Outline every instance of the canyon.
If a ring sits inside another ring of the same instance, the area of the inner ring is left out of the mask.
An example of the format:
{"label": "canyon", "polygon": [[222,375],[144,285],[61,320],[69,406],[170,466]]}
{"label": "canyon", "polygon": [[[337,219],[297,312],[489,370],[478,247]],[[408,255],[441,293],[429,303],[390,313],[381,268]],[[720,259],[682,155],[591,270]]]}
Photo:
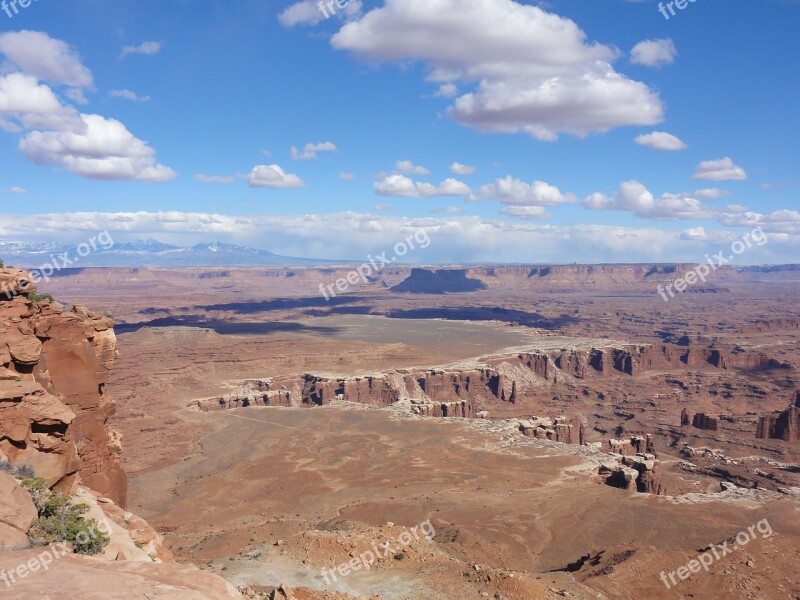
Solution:
{"label": "canyon", "polygon": [[[33,464],[58,488],[94,495],[100,508],[139,524],[134,537],[153,554],[142,565],[174,570],[141,576],[151,583],[177,577],[190,594],[186,573],[201,573],[208,588],[247,597],[350,598],[717,598],[720,588],[733,597],[792,597],[800,593],[793,565],[800,553],[800,446],[796,439],[800,357],[800,320],[794,300],[800,280],[795,269],[724,268],[702,293],[683,294],[665,305],[654,287],[681,274],[683,265],[586,265],[387,268],[349,294],[328,300],[317,295],[318,284],[346,274],[348,266],[319,268],[83,269],[65,272],[39,286],[62,302],[29,299],[22,271],[3,274],[16,288],[14,299],[0,304],[5,347],[0,343],[2,406],[0,447],[11,462]],[[766,517],[776,536],[756,539],[742,552],[667,590],[658,576],[692,559],[698,548],[721,542]],[[364,571],[326,582],[320,569],[334,567],[428,519],[437,533]],[[58,563],[63,578],[76,577],[83,558]],[[94,314],[82,306],[100,307],[109,314]]]}

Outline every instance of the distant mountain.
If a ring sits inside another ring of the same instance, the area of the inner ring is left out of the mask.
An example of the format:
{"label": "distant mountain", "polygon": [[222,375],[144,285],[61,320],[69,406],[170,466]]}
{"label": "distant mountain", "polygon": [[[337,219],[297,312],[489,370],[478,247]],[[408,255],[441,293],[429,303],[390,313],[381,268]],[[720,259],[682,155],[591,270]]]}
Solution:
{"label": "distant mountain", "polygon": [[467,269],[435,270],[430,270],[419,268],[413,268],[409,277],[400,283],[389,289],[393,292],[437,294],[470,292],[487,289],[488,285],[477,279],[469,278]]}
{"label": "distant mountain", "polygon": [[[49,263],[56,264],[52,257],[66,256],[73,262],[67,267],[169,267],[240,266],[301,266],[327,264],[347,261],[335,261],[281,256],[268,251],[230,244],[218,243],[208,243],[185,247],[166,244],[153,239],[116,243],[106,251],[100,247],[83,257],[79,256],[78,246],[74,244],[7,242],[0,241],[0,257],[6,264],[18,267],[35,268]],[[63,268],[62,260],[58,259],[58,268]]]}

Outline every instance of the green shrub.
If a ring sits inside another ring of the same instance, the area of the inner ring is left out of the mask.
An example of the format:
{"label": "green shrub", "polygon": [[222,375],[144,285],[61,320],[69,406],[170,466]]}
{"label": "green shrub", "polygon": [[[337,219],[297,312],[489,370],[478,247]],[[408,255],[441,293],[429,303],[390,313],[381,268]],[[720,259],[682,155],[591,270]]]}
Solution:
{"label": "green shrub", "polygon": [[39,303],[46,300],[46,301],[53,302],[54,300],[53,296],[49,294],[39,294],[31,292],[27,294],[28,299],[35,304]]}
{"label": "green shrub", "polygon": [[57,491],[51,490],[47,481],[41,478],[24,479],[22,484],[30,492],[38,512],[39,517],[29,532],[29,536],[41,546],[61,541],[71,542],[74,553],[92,555],[102,552],[109,542],[108,536],[102,531],[95,520],[82,517],[90,508],[85,504],[73,504],[70,498]]}

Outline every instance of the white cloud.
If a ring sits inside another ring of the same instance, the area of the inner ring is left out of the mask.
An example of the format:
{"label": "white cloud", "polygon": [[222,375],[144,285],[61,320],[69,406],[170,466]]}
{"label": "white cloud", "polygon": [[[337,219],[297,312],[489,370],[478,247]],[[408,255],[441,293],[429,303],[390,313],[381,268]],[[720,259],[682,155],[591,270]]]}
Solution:
{"label": "white cloud", "polygon": [[697,198],[704,199],[712,200],[721,198],[730,195],[729,191],[718,188],[702,188],[694,191],[692,195]]}
{"label": "white cloud", "polygon": [[583,203],[584,207],[591,210],[615,210],[632,212],[637,216],[644,218],[660,220],[693,219],[705,219],[712,218],[717,215],[718,211],[703,205],[701,201],[688,194],[673,194],[665,193],[658,199],[641,183],[635,180],[631,180],[621,184],[616,194],[610,197],[600,193],[595,193],[589,196]]}
{"label": "white cloud", "polygon": [[356,176],[355,174],[347,172],[340,172],[339,174],[339,178],[346,181],[350,181],[355,180]]}
{"label": "white cloud", "polygon": [[[320,258],[358,258],[381,251],[421,230],[426,230],[432,242],[428,249],[416,251],[408,260],[420,263],[507,262],[586,262],[589,256],[592,262],[697,262],[707,253],[719,251],[718,244],[681,239],[681,231],[655,228],[590,225],[557,226],[520,220],[488,220],[466,215],[445,215],[414,218],[382,214],[343,213],[288,215],[233,215],[180,212],[142,212],[110,213],[0,214],[0,238],[41,241],[74,238],[76,242],[85,239],[86,231],[109,231],[116,240],[153,237],[169,243],[189,244],[215,240],[280,251],[284,255]],[[747,260],[754,262],[793,262],[800,247],[800,234],[788,233],[784,238],[770,234],[770,243],[761,248],[755,246],[748,251]],[[791,223],[791,216],[775,215],[772,220]],[[800,214],[796,214],[794,226],[800,225]]]}
{"label": "white cloud", "polygon": [[385,196],[400,196],[420,198],[438,196],[456,196],[469,194],[471,190],[467,185],[460,181],[450,178],[443,181],[437,186],[429,183],[415,182],[406,176],[398,174],[391,174],[374,183],[374,187],[378,194]]}
{"label": "white cloud", "polygon": [[320,143],[306,143],[302,152],[295,147],[291,147],[291,155],[294,160],[306,160],[317,159],[317,152],[334,152],[338,149],[335,144],[331,142],[324,142]]}
{"label": "white cloud", "polygon": [[422,62],[429,67],[428,80],[442,85],[451,84],[478,85],[477,90],[460,96],[448,113],[463,124],[488,132],[525,132],[541,140],[553,140],[561,133],[583,136],[625,125],[651,125],[663,119],[663,109],[659,96],[644,84],[630,80],[614,70],[609,63],[619,57],[617,49],[587,41],[585,33],[572,21],[539,8],[507,0],[386,0],[385,5],[370,11],[358,20],[347,24],[332,38],[333,48],[349,51],[358,58],[372,62]]}
{"label": "white cloud", "polygon": [[155,162],[155,151],[144,142],[133,136],[121,122],[98,115],[84,114],[80,116],[86,127],[84,132],[58,131],[31,131],[19,143],[20,150],[31,161],[40,165],[61,167],[86,178],[106,180],[123,179],[156,182],[164,182],[175,178],[175,173],[171,169]]}
{"label": "white cloud", "polygon": [[409,174],[421,175],[425,176],[430,175],[430,171],[424,167],[415,165],[412,161],[406,160],[398,160],[395,165],[395,169],[400,173]]}
{"label": "white cloud", "polygon": [[85,131],[85,126],[77,110],[60,102],[51,88],[39,82],[35,77],[21,73],[12,73],[5,76],[0,76],[0,128],[13,132],[20,132],[23,128],[30,129],[36,128],[49,130],[54,129],[77,131]]}
{"label": "white cloud", "polygon": [[137,46],[131,45],[123,47],[121,54],[121,59],[133,54],[140,55],[155,55],[159,53],[161,49],[161,43],[154,41],[146,41]]}
{"label": "white cloud", "polygon": [[151,96],[140,96],[135,93],[131,91],[126,89],[120,90],[113,90],[108,93],[112,97],[120,98],[135,102],[147,102],[151,100]]}
{"label": "white cloud", "polygon": [[699,164],[695,173],[692,179],[699,180],[717,181],[736,180],[747,180],[747,175],[744,169],[734,164],[731,158],[726,157],[718,160],[704,161]]}
{"label": "white cloud", "polygon": [[631,62],[635,64],[639,64],[650,67],[658,67],[673,63],[677,55],[677,51],[674,43],[672,39],[653,39],[640,42],[631,50]]}
{"label": "white cloud", "polygon": [[480,187],[470,200],[495,200],[510,206],[553,206],[576,201],[575,197],[570,194],[564,194],[556,187],[542,181],[535,181],[529,184],[510,176],[506,176],[491,184],[487,184]]}
{"label": "white cloud", "polygon": [[458,93],[458,86],[452,83],[447,83],[440,85],[433,97],[439,97],[450,98],[455,97]]}
{"label": "white cloud", "polygon": [[551,215],[543,206],[507,206],[502,209],[502,213],[519,218],[526,219],[548,219]]}
{"label": "white cloud", "polygon": [[13,187],[6,189],[0,189],[0,193],[9,193],[21,195],[27,193],[27,190],[25,188],[18,186],[13,186]]}
{"label": "white cloud", "polygon": [[211,184],[231,184],[233,181],[233,177],[229,176],[210,176],[202,174],[195,174],[194,179],[202,183]]}
{"label": "white cloud", "polygon": [[660,131],[654,131],[650,133],[640,135],[635,138],[635,142],[642,146],[648,147],[652,149],[664,151],[679,151],[687,148],[687,145],[679,138],[669,133]]}
{"label": "white cloud", "polygon": [[52,38],[45,33],[25,30],[0,34],[0,53],[6,56],[5,70],[12,66],[43,81],[56,85],[64,85],[76,88],[91,88],[93,84],[92,72],[83,65],[77,52],[65,42]]}
{"label": "white cloud", "polygon": [[[774,233],[800,235],[800,211],[788,210],[783,210],[775,211],[767,215],[749,211],[740,213],[723,213],[719,219],[720,223],[725,226],[742,227],[762,227],[765,232]],[[796,262],[795,258],[792,262]]]}
{"label": "white cloud", "polygon": [[278,17],[279,22],[285,27],[290,28],[299,25],[316,25],[328,18],[335,17],[350,19],[357,17],[361,14],[362,6],[361,0],[350,0],[344,8],[340,10],[334,3],[333,13],[328,5],[324,3],[325,12],[323,13],[318,0],[302,0],[291,5],[281,12]]}
{"label": "white cloud", "polygon": [[81,114],[72,106],[62,103],[51,88],[39,80],[68,87],[64,95],[75,103],[86,103],[82,89],[92,87],[92,73],[83,66],[76,52],[68,44],[39,32],[23,31],[0,35],[0,51],[7,59],[1,70],[12,71],[0,77],[0,128],[13,133],[27,132],[19,143],[19,149],[30,161],[43,166],[56,166],[91,179],[122,179],[161,182],[173,179],[176,175],[171,169],[156,163],[154,150],[143,141],[133,136],[121,122],[93,114]]}
{"label": "white cloud", "polygon": [[286,189],[304,187],[304,183],[300,177],[294,174],[287,173],[277,164],[271,165],[259,165],[253,168],[248,177],[248,182],[250,187],[261,188]]}
{"label": "white cloud", "polygon": [[453,162],[449,168],[452,173],[463,176],[467,176],[475,173],[477,170],[474,166],[464,165],[458,162]]}

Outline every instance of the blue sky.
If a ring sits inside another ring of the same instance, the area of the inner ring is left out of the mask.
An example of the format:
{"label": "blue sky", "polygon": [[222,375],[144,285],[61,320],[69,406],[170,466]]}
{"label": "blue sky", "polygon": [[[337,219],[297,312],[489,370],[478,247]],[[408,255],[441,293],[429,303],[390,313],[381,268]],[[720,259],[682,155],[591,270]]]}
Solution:
{"label": "blue sky", "polygon": [[797,203],[800,119],[797,113],[800,3],[787,0],[698,0],[665,20],[656,2],[619,0],[555,0],[545,3],[504,0],[353,0],[326,20],[313,2],[185,0],[37,0],[0,14],[0,240],[81,240],[90,231],[110,229],[118,240],[150,237],[178,244],[220,240],[301,256],[360,259],[422,227],[429,231],[432,245],[407,259],[416,262],[502,261],[506,262],[696,261],[760,226],[771,241],[739,257],[740,262],[796,262],[800,243],[800,208]]}

